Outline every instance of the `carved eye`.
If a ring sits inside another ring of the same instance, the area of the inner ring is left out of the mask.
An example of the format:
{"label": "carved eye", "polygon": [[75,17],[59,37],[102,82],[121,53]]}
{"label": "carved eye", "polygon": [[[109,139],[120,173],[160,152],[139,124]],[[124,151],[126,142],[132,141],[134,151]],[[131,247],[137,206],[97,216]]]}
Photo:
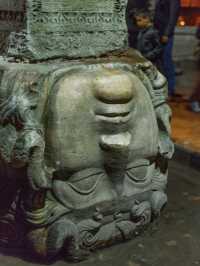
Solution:
{"label": "carved eye", "polygon": [[128,166],[126,173],[126,174],[129,178],[135,182],[142,182],[146,181],[147,177],[148,168],[150,164],[148,160],[141,160],[136,163],[134,163]]}

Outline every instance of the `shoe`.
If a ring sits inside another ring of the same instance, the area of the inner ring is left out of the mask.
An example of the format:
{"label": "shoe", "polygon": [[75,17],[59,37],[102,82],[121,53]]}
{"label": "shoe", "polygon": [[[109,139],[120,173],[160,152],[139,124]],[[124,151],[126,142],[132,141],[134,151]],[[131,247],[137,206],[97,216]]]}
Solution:
{"label": "shoe", "polygon": [[195,112],[196,113],[200,113],[200,103],[197,101],[193,101],[191,102],[190,103],[190,107],[191,111]]}

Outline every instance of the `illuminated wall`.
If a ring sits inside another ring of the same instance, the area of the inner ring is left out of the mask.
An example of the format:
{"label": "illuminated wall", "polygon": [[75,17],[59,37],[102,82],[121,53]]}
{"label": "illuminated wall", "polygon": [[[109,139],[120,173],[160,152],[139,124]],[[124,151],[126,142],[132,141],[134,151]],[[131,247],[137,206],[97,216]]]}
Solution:
{"label": "illuminated wall", "polygon": [[196,26],[200,24],[200,0],[181,0],[182,10],[181,8],[181,13],[178,24],[180,26]]}
{"label": "illuminated wall", "polygon": [[200,9],[200,0],[181,0],[182,7],[199,7]]}

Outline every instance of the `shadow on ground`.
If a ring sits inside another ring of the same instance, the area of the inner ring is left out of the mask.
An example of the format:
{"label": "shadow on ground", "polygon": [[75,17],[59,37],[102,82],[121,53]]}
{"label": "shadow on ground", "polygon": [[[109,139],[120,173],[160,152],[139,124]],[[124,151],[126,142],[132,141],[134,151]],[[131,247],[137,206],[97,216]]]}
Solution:
{"label": "shadow on ground", "polygon": [[[149,229],[141,236],[133,240],[104,250],[100,250],[94,253],[87,261],[77,264],[69,264],[60,260],[59,260],[51,266],[77,265],[82,266],[112,266],[112,265],[119,266],[187,266],[200,265],[200,172],[195,171],[175,162],[171,162],[169,174],[169,182],[168,189],[169,203],[160,220],[151,225]],[[28,260],[28,254],[18,254],[15,252],[6,252],[1,249],[0,261],[0,265],[9,266],[31,266],[42,265],[41,263],[37,264],[33,261]]]}

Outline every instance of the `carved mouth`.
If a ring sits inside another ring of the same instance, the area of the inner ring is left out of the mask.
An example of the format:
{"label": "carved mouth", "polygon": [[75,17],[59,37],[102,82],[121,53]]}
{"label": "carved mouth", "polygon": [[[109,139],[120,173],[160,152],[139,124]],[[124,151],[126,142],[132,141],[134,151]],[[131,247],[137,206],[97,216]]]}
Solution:
{"label": "carved mouth", "polygon": [[101,105],[97,104],[95,112],[95,116],[97,121],[106,122],[108,123],[119,124],[127,123],[130,119],[131,117],[131,113],[133,106],[132,102],[131,102],[127,104],[105,104],[103,103],[99,104]]}
{"label": "carved mouth", "polygon": [[123,113],[112,113],[100,114],[96,114],[96,119],[99,121],[107,122],[116,124],[125,123],[129,121],[131,117],[131,113],[129,112],[125,112]]}

